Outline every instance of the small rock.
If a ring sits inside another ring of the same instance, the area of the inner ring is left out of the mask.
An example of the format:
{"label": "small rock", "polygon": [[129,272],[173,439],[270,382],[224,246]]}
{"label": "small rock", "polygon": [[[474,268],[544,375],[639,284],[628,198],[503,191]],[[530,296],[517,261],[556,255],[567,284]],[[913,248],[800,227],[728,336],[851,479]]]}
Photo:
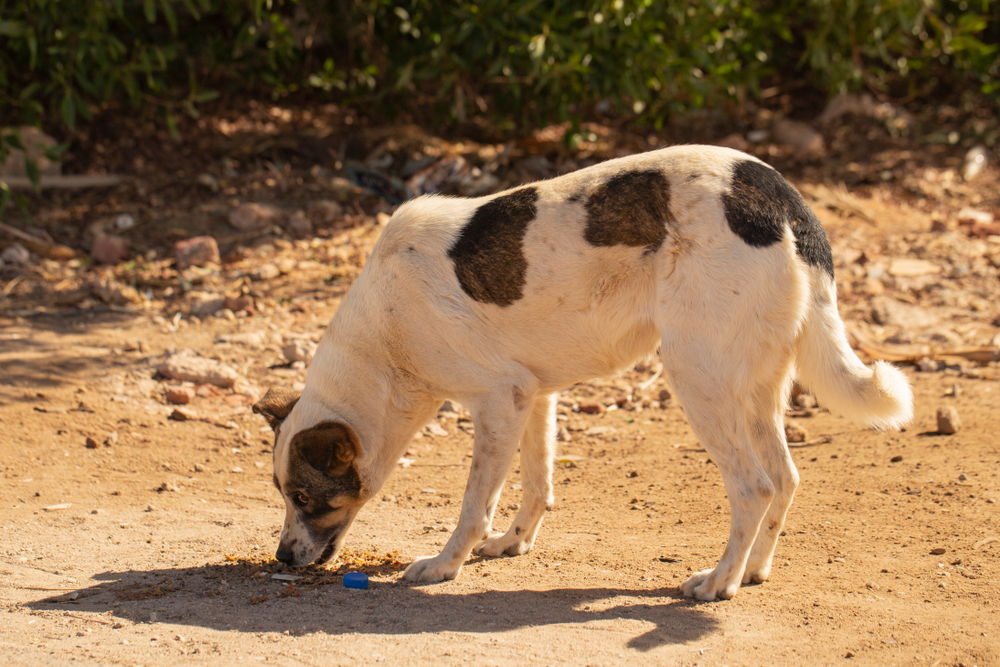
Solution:
{"label": "small rock", "polygon": [[229,223],[235,228],[242,231],[260,230],[277,223],[284,217],[284,213],[278,208],[268,204],[256,203],[243,203],[231,211],[228,217]]}
{"label": "small rock", "polygon": [[311,341],[306,339],[294,339],[286,342],[282,349],[283,356],[290,363],[301,362],[308,363],[311,359],[315,352],[317,345]]}
{"label": "small rock", "polygon": [[28,263],[30,259],[30,254],[28,250],[18,243],[14,243],[3,250],[0,254],[0,263],[9,264],[16,266],[22,266]]}
{"label": "small rock", "polygon": [[892,457],[891,456],[890,462],[895,463],[901,462],[903,459],[902,455],[896,455]]}
{"label": "small rock", "polygon": [[923,357],[917,361],[917,367],[920,372],[929,373],[936,372],[942,369],[942,364],[937,360],[925,357]]}
{"label": "small rock", "polygon": [[218,179],[209,173],[202,173],[197,176],[197,183],[202,186],[213,192],[218,192],[220,188]]}
{"label": "small rock", "polygon": [[168,387],[165,392],[165,398],[168,403],[176,405],[188,405],[194,397],[194,391],[188,387]]}
{"label": "small rock", "polygon": [[341,205],[335,201],[329,200],[320,200],[309,204],[306,215],[313,226],[331,226],[337,222],[343,215],[343,209]]}
{"label": "small rock", "polygon": [[967,207],[960,210],[957,216],[959,224],[975,224],[988,225],[994,222],[994,216],[992,212]]}
{"label": "small rock", "polygon": [[981,146],[975,146],[966,153],[963,162],[962,175],[964,180],[969,181],[973,180],[980,175],[987,165],[988,161],[987,153],[985,147]]}
{"label": "small rock", "polygon": [[809,125],[803,122],[786,119],[778,119],[772,127],[772,135],[775,141],[803,153],[813,155],[823,154],[825,147],[823,136]]}
{"label": "small rock", "polygon": [[90,449],[94,449],[98,448],[99,443],[92,437],[88,436],[85,440],[85,447]]}
{"label": "small rock", "polygon": [[938,547],[933,549],[928,553],[931,555],[941,555],[945,553],[946,553],[946,549],[941,547]]}
{"label": "small rock", "polygon": [[189,311],[192,315],[203,318],[212,315],[225,307],[225,298],[221,295],[209,292],[192,292],[189,296]]}
{"label": "small rock", "polygon": [[251,272],[251,278],[256,281],[264,281],[274,279],[281,275],[281,271],[276,264],[269,262],[258,267]]}
{"label": "small rock", "polygon": [[926,260],[910,258],[896,258],[891,261],[888,271],[891,275],[898,277],[913,277],[940,273],[942,268],[932,262]]}
{"label": "small rock", "polygon": [[786,441],[790,443],[804,443],[807,439],[807,433],[805,429],[796,423],[790,422],[785,424],[785,429]]}
{"label": "small rock", "polygon": [[286,227],[289,232],[296,238],[305,238],[311,236],[313,232],[313,228],[312,223],[304,211],[295,211],[289,218]]}
{"label": "small rock", "polygon": [[425,430],[432,435],[439,436],[447,436],[449,432],[434,420],[426,425]]}
{"label": "small rock", "polygon": [[602,414],[605,410],[604,406],[598,403],[588,403],[586,404],[581,404],[579,407],[579,412],[589,414]]}
{"label": "small rock", "polygon": [[206,472],[207,468],[203,465],[199,463],[194,463],[192,468],[193,468],[194,473],[195,472],[201,473]]}
{"label": "small rock", "polygon": [[817,407],[817,400],[812,394],[804,392],[797,395],[794,402],[799,408],[809,410]]}
{"label": "small rock", "polygon": [[241,296],[226,296],[223,303],[223,307],[235,313],[240,312],[254,313],[254,303],[252,298],[246,294]]}
{"label": "small rock", "polygon": [[159,493],[168,492],[180,492],[180,488],[177,484],[167,482],[163,482],[154,490]]}
{"label": "small rock", "polygon": [[96,261],[103,264],[114,264],[120,262],[127,256],[129,244],[127,240],[119,236],[100,232],[95,236],[90,253],[92,258]]}
{"label": "small rock", "polygon": [[113,224],[116,230],[121,231],[126,231],[134,227],[137,223],[133,215],[125,213],[127,214],[120,214],[115,217]]}
{"label": "small rock", "polygon": [[937,429],[938,433],[948,435],[955,434],[959,429],[961,425],[958,413],[955,407],[951,406],[945,406],[937,409],[936,413]]}
{"label": "small rock", "polygon": [[174,251],[178,268],[185,269],[194,266],[202,266],[209,263],[220,263],[220,257],[217,242],[212,236],[200,236],[178,241],[174,247]]}
{"label": "small rock", "polygon": [[661,389],[658,394],[658,399],[662,404],[670,400],[671,396],[670,392],[665,389]]}
{"label": "small rock", "polygon": [[175,408],[168,416],[168,419],[175,421],[187,421],[193,418],[193,414],[185,410],[179,408]]}
{"label": "small rock", "polygon": [[156,371],[165,377],[176,380],[198,384],[209,384],[228,389],[233,387],[240,379],[239,374],[231,367],[220,362],[202,357],[190,350],[184,349],[168,355],[156,366]]}

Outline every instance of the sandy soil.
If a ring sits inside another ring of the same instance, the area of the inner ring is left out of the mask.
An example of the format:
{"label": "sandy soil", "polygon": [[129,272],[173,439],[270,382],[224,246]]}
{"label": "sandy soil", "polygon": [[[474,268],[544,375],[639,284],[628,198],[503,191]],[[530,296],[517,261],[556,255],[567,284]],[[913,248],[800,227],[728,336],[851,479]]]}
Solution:
{"label": "sandy soil", "polygon": [[[998,624],[1000,564],[1000,392],[998,360],[1000,238],[989,225],[962,225],[960,208],[970,205],[1000,212],[1000,169],[973,188],[955,177],[962,155],[949,154],[946,166],[905,167],[910,159],[938,159],[924,149],[875,154],[863,145],[857,155],[816,163],[823,172],[795,180],[829,229],[837,261],[842,311],[862,350],[891,350],[907,363],[917,396],[916,421],[901,434],[869,431],[815,406],[789,412],[808,435],[793,451],[803,479],[768,583],[744,588],[731,602],[697,603],[681,598],[677,588],[690,572],[715,565],[728,531],[728,506],[718,471],[700,447],[661,380],[640,388],[656,369],[647,361],[619,377],[577,386],[563,398],[556,503],[532,552],[518,558],[472,559],[456,581],[414,588],[399,581],[411,559],[439,551],[456,521],[470,454],[470,425],[457,405],[420,434],[380,495],[362,511],[347,540],[347,550],[373,578],[370,590],[344,589],[337,564],[291,572],[272,560],[283,511],[271,479],[271,434],[248,407],[269,385],[302,383],[305,368],[282,357],[289,334],[318,338],[378,232],[377,210],[345,203],[355,214],[297,242],[267,232],[222,236],[231,195],[257,197],[287,182],[306,182],[303,201],[327,188],[311,170],[231,172],[219,193],[196,194],[195,173],[163,175],[167,188],[122,188],[117,202],[97,193],[56,196],[37,216],[54,235],[85,249],[84,222],[122,211],[139,211],[139,224],[130,235],[136,258],[105,269],[45,260],[6,278],[0,294],[0,659],[5,664],[348,664],[379,662],[395,664],[832,664],[1000,665]],[[242,378],[235,390],[187,385],[196,397],[176,415],[154,370],[163,353],[186,347],[233,366]],[[174,271],[165,243],[208,230],[223,243],[223,267]],[[193,318],[197,302],[224,294],[245,296],[247,306]],[[505,528],[519,502],[518,476],[511,474],[496,525]],[[963,424],[954,435],[937,434],[935,410],[956,407]]]}
{"label": "sandy soil", "polygon": [[[3,382],[0,386],[2,542],[0,546],[0,651],[8,664],[247,662],[323,664],[369,661],[396,663],[616,663],[627,660],[687,664],[835,663],[849,658],[869,664],[998,664],[997,607],[1000,465],[997,382],[956,371],[912,373],[918,398],[916,424],[904,433],[879,433],[860,429],[822,410],[793,420],[808,429],[809,439],[793,452],[804,479],[782,540],[772,582],[743,589],[732,602],[694,603],[680,598],[676,587],[690,571],[713,565],[724,544],[728,508],[718,472],[697,444],[673,400],[593,415],[573,412],[573,401],[614,401],[645,376],[639,372],[577,388],[564,402],[565,458],[556,473],[558,499],[533,552],[522,557],[471,561],[455,582],[416,588],[398,582],[404,563],[439,549],[456,519],[470,450],[468,423],[447,412],[420,438],[380,496],[363,511],[348,540],[349,550],[379,554],[398,549],[400,564],[387,557],[368,591],[346,590],[335,575],[286,584],[269,576],[282,571],[271,558],[282,514],[270,477],[270,436],[246,405],[249,395],[206,390],[188,407],[189,421],[171,421],[150,368],[161,350],[181,345],[249,361],[255,381],[296,382],[303,371],[281,366],[275,351],[211,343],[219,334],[245,331],[249,322],[214,319],[172,331],[139,316],[78,314],[1,321]],[[958,407],[964,426],[955,436],[935,435],[934,409],[946,403]],[[336,299],[282,325],[317,331],[335,305]],[[517,503],[516,476],[511,477],[497,523],[505,524]],[[654,384],[643,395],[657,398],[662,385]]]}

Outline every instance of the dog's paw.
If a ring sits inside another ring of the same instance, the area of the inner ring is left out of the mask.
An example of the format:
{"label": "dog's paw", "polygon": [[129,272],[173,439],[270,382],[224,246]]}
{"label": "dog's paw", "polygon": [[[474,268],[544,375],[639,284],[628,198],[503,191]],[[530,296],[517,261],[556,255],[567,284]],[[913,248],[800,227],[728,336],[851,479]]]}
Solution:
{"label": "dog's paw", "polygon": [[534,542],[524,539],[513,528],[506,533],[493,535],[482,542],[473,551],[478,555],[490,557],[495,557],[503,555],[514,556],[525,554],[532,548]]}
{"label": "dog's paw", "polygon": [[707,569],[695,573],[681,585],[681,592],[687,597],[705,601],[712,601],[732,598],[739,588],[739,581],[728,582],[719,580],[714,569]]}
{"label": "dog's paw", "polygon": [[749,566],[743,576],[742,582],[744,585],[751,584],[761,584],[768,580],[771,572],[771,567],[769,563],[767,566],[752,570]]}
{"label": "dog's paw", "polygon": [[455,579],[461,568],[461,564],[456,566],[450,560],[439,556],[418,558],[405,570],[403,578],[406,582],[417,583],[435,583]]}

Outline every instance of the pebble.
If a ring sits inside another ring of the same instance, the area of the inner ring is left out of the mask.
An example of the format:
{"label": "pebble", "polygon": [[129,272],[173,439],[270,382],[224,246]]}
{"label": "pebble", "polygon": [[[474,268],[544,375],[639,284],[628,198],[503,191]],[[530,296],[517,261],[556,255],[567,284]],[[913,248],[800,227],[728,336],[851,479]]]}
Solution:
{"label": "pebble", "polygon": [[808,436],[806,430],[795,422],[790,422],[785,424],[785,433],[787,442],[792,443],[802,443],[806,441]]}
{"label": "pebble", "polygon": [[192,292],[189,296],[189,311],[192,315],[203,318],[212,315],[225,307],[225,298],[221,295],[209,292]]}
{"label": "pebble", "polygon": [[270,280],[281,275],[281,272],[275,263],[266,263],[253,270],[250,275],[253,280],[258,281]]}
{"label": "pebble", "polygon": [[28,263],[30,259],[30,254],[28,250],[18,243],[14,243],[3,250],[0,254],[0,263],[5,264],[9,264],[17,266],[22,266]]}
{"label": "pebble", "polygon": [[165,397],[168,403],[179,405],[186,405],[190,403],[194,397],[194,391],[188,387],[168,387],[165,392]]}
{"label": "pebble", "polygon": [[115,235],[101,232],[96,235],[92,244],[90,253],[92,258],[99,263],[106,264],[115,264],[123,260],[128,254],[129,243],[125,238]]}
{"label": "pebble", "polygon": [[891,261],[888,271],[891,275],[898,277],[913,277],[940,273],[942,269],[938,265],[926,260],[910,258],[896,258]]}
{"label": "pebble", "polygon": [[187,421],[193,418],[193,414],[187,411],[177,408],[176,408],[168,415],[168,419],[175,421]]}
{"label": "pebble", "polygon": [[284,217],[284,213],[276,207],[268,204],[256,203],[241,203],[229,213],[228,220],[233,227],[241,231],[250,231],[263,229],[278,222]]}
{"label": "pebble", "polygon": [[314,342],[304,339],[294,339],[286,342],[282,349],[282,354],[289,363],[301,362],[308,363],[312,358],[315,352],[317,346]]}
{"label": "pebble", "polygon": [[168,355],[156,366],[156,370],[162,375],[171,379],[199,384],[209,384],[226,389],[231,388],[240,380],[239,374],[231,367],[220,362],[202,357],[190,350],[184,349]]}
{"label": "pebble", "polygon": [[961,425],[959,416],[956,408],[952,406],[945,406],[937,409],[936,414],[937,429],[938,433],[946,435],[955,434],[959,429]]}
{"label": "pebble", "polygon": [[928,553],[931,555],[941,555],[945,553],[946,553],[946,549],[941,547],[938,547],[933,549]]}
{"label": "pebble", "polygon": [[164,482],[154,490],[159,493],[168,492],[179,492],[180,490],[179,486],[173,483],[168,482]]}
{"label": "pebble", "polygon": [[589,414],[602,414],[605,410],[604,406],[598,403],[588,403],[586,404],[581,404],[579,407],[579,412]]}
{"label": "pebble", "polygon": [[794,399],[797,406],[803,409],[811,409],[817,407],[817,400],[811,393],[801,393]]}
{"label": "pebble", "polygon": [[85,447],[89,449],[94,449],[98,448],[99,443],[92,437],[88,436],[85,440]]}
{"label": "pebble", "polygon": [[891,456],[890,462],[893,463],[897,463],[902,461],[904,456],[900,455],[896,455],[892,457]]}
{"label": "pebble", "polygon": [[220,255],[216,240],[210,236],[199,236],[175,242],[174,252],[178,268],[185,269],[194,266],[202,266],[206,264],[220,262]]}

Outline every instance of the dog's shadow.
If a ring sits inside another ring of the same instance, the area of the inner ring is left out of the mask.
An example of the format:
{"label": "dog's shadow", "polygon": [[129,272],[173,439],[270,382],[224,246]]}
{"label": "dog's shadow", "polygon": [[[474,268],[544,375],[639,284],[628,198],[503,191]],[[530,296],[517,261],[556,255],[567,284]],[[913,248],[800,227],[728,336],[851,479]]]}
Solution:
{"label": "dog's shadow", "polygon": [[259,568],[210,564],[200,567],[138,571],[106,572],[95,576],[101,583],[23,605],[30,609],[98,612],[139,623],[166,622],[223,630],[259,632],[404,635],[434,632],[494,633],[534,626],[589,623],[610,620],[638,621],[653,625],[628,641],[627,647],[645,652],[663,645],[694,641],[718,629],[718,623],[701,605],[682,599],[676,591],[626,590],[606,587],[449,593],[446,586],[411,586],[391,581],[373,581],[371,589],[361,591],[344,589],[338,582],[321,585],[281,582],[259,574]]}

